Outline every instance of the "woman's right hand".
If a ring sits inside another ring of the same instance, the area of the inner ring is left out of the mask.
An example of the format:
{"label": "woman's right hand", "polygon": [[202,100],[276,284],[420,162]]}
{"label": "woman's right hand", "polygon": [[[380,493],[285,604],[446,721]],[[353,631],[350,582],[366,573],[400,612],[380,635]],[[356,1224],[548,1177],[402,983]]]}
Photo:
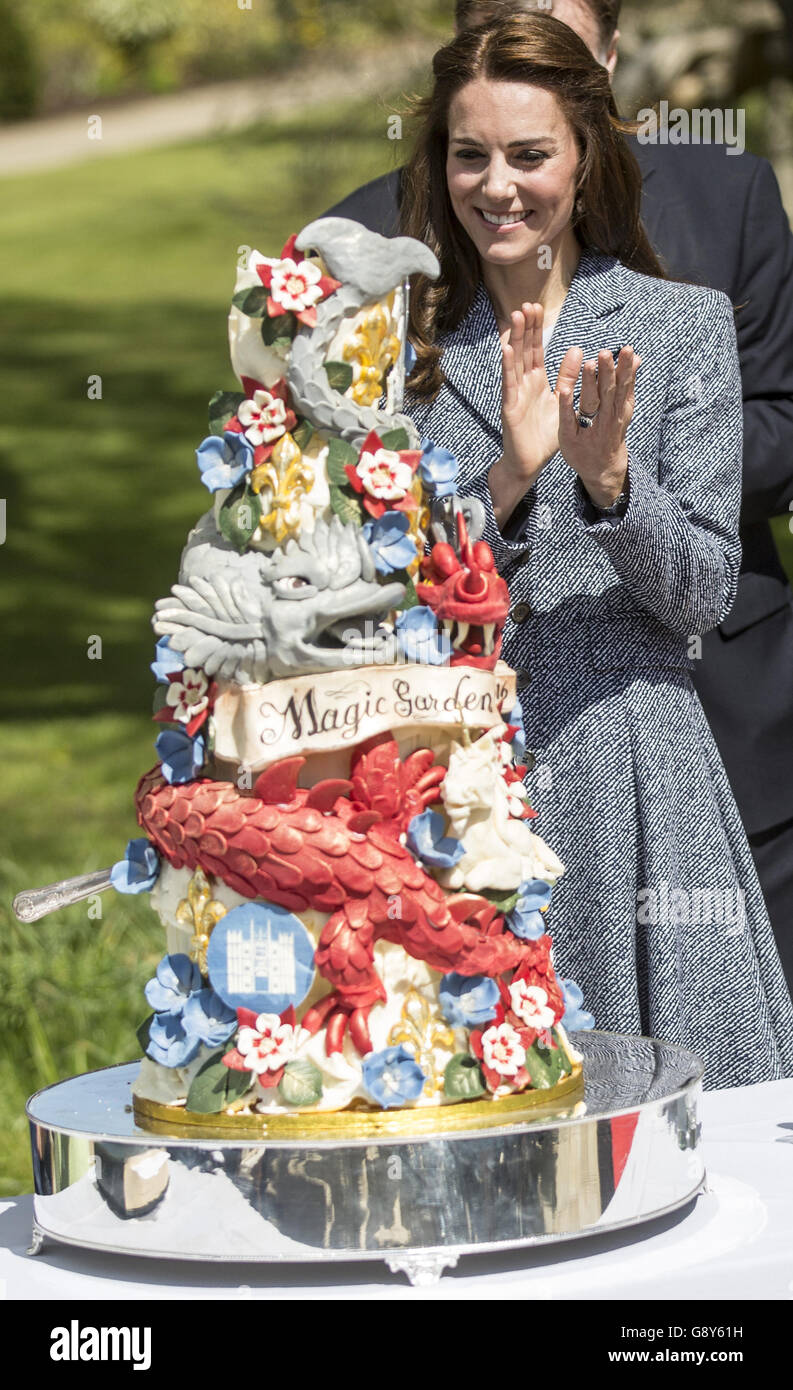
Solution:
{"label": "woman's right hand", "polygon": [[566,387],[575,388],[584,354],[579,348],[570,348],[561,363],[554,392],[550,386],[545,365],[542,335],[544,313],[541,305],[527,303],[511,315],[510,341],[502,347],[502,396],[503,468],[528,488],[559,447],[559,391]]}

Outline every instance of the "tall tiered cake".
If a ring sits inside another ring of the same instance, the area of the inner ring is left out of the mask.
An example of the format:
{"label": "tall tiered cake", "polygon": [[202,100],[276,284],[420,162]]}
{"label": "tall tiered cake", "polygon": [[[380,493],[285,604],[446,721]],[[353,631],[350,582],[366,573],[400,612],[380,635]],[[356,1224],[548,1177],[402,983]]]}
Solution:
{"label": "tall tiered cake", "polygon": [[176,585],[155,607],[158,765],[141,779],[135,802],[145,838],[133,841],[112,876],[121,891],[148,890],[167,931],[167,951],[145,992],[151,1012],[138,1034],[145,1054],[134,1092],[138,1119],[241,1125],[317,1114],[317,1126],[388,1111],[392,1118],[434,1106],[438,1122],[502,1112],[577,1089],[581,1064],[562,1023],[582,1024],[580,992],[555,976],[545,916],[562,863],[532,830],[521,765],[525,745],[514,675],[499,658],[509,596],[482,535],[481,506],[455,494],[456,462],[398,414],[405,374],[408,276],[438,274],[434,255],[411,238],[384,239],[344,219],[325,218],[302,230],[274,260],[253,252],[239,271],[230,318],[231,360],[241,391],[219,391],[210,402],[210,434],[197,449],[198,466],[213,503],[188,537]]}

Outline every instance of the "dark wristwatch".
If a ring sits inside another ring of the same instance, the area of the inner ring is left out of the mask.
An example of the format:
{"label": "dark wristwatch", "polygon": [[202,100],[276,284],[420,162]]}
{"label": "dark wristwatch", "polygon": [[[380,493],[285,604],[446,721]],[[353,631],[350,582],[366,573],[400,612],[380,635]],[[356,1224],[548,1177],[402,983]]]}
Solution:
{"label": "dark wristwatch", "polygon": [[603,519],[621,519],[624,515],[627,509],[629,495],[627,491],[622,491],[614,503],[607,507],[602,507],[592,504],[599,517]]}

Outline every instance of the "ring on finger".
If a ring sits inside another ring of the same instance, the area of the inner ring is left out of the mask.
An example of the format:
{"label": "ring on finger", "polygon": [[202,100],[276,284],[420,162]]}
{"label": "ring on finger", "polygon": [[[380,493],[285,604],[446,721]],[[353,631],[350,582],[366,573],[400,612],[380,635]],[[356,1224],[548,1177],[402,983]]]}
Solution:
{"label": "ring on finger", "polygon": [[581,428],[590,428],[599,413],[599,409],[591,413],[579,409],[576,413],[576,418],[578,423]]}

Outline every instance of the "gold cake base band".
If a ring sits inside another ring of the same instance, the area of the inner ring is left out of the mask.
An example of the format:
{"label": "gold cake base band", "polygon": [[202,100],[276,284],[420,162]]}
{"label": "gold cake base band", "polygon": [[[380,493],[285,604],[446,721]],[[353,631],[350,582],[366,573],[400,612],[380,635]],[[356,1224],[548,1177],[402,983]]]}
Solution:
{"label": "gold cake base band", "polygon": [[583,1097],[584,1083],[582,1065],[575,1063],[571,1074],[552,1087],[524,1092],[497,1100],[475,1100],[439,1106],[386,1110],[357,1110],[303,1112],[295,1114],[202,1114],[134,1096],[135,1121],[148,1132],[172,1134],[176,1137],[308,1139],[312,1140],[420,1135],[487,1128],[538,1120],[559,1113],[559,1102],[564,1101],[572,1108]]}

